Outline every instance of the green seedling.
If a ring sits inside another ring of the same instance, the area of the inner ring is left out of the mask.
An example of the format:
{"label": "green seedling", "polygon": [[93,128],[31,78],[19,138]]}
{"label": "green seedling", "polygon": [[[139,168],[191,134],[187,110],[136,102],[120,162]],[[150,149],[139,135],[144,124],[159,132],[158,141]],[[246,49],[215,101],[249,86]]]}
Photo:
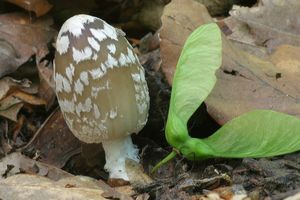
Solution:
{"label": "green seedling", "polygon": [[207,97],[212,90],[216,82],[216,77],[215,73],[221,64],[222,56],[222,43],[220,30],[215,23],[209,23],[201,26],[192,33],[187,40],[184,46],[179,59],[173,81],[172,91],[165,133],[167,141],[174,149],[169,155],[154,167],[152,171],[154,171],[161,166],[176,156],[177,152],[191,160],[195,160],[219,157],[223,158],[268,157],[291,153],[300,150],[300,121],[298,118],[285,114],[269,110],[255,110],[251,111],[231,120],[209,137],[204,139],[193,138],[188,135],[187,122],[196,110]]}

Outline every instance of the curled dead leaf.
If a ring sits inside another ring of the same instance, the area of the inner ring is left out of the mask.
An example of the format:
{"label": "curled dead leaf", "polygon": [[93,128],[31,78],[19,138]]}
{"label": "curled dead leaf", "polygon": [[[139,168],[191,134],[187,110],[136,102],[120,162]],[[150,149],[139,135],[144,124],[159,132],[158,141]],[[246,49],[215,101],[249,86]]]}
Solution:
{"label": "curled dead leaf", "polygon": [[3,77],[5,78],[0,79],[0,100],[2,99],[10,93],[8,92],[10,92],[15,89],[19,89],[25,91],[29,88],[31,84],[29,80],[25,79],[21,80],[17,80],[10,77]]}
{"label": "curled dead leaf", "polygon": [[2,116],[13,121],[17,122],[17,116],[21,108],[23,107],[24,103],[26,103],[32,105],[44,105],[46,104],[45,100],[42,99],[33,95],[34,94],[27,93],[27,91],[33,92],[30,88],[30,83],[25,79],[21,81],[16,80],[9,77],[5,77],[5,78],[0,79],[0,116]]}
{"label": "curled dead leaf", "polygon": [[1,100],[0,105],[0,110],[3,111],[8,109],[17,104],[18,104],[22,102],[22,100],[11,95],[8,96]]}
{"label": "curled dead leaf", "polygon": [[4,110],[1,110],[0,113],[1,116],[16,122],[18,121],[17,116],[19,112],[23,106],[25,104],[21,103],[17,103],[8,108]]}
{"label": "curled dead leaf", "polygon": [[30,94],[20,91],[14,91],[11,95],[16,98],[20,100],[25,103],[27,103],[33,105],[46,105],[46,101],[45,100]]}

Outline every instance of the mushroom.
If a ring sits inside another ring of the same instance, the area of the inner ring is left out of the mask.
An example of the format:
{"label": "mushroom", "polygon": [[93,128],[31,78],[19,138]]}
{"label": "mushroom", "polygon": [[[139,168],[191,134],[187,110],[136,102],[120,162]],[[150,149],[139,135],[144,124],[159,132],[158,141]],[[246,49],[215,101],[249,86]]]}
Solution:
{"label": "mushroom", "polygon": [[54,64],[54,70],[55,88],[59,104],[65,120],[72,133],[80,140],[86,143],[102,143],[105,153],[106,161],[105,168],[109,173],[109,177],[113,179],[118,179],[129,180],[125,167],[125,160],[128,158],[139,162],[138,149],[132,142],[130,134],[137,133],[143,128],[147,121],[149,105],[149,96],[143,68],[139,62],[138,58],[122,31],[111,26],[101,19],[91,16],[82,14],[71,17],[64,23],[59,32],[56,43],[56,50]]}

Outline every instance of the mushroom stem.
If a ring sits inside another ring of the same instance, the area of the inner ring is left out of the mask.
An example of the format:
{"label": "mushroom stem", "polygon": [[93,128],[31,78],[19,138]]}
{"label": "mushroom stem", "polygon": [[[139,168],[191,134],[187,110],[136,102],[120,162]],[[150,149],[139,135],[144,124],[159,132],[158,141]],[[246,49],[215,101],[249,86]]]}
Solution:
{"label": "mushroom stem", "polygon": [[103,141],[102,144],[105,152],[106,162],[105,166],[104,167],[109,173],[110,174],[110,178],[118,179],[122,179],[129,182],[129,178],[126,171],[125,163],[126,159],[131,159],[136,161],[139,162],[138,149],[132,142],[131,136],[129,134],[128,136],[108,141]]}

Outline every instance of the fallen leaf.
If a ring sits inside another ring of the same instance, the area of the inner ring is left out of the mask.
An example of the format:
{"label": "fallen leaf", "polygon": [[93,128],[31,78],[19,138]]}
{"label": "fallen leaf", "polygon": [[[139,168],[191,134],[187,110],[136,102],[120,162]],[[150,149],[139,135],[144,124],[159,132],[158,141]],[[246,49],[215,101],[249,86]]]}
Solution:
{"label": "fallen leaf", "polygon": [[59,180],[59,179],[72,176],[72,175],[60,169],[50,165],[33,160],[23,155],[19,152],[15,152],[8,155],[1,159],[0,164],[0,180],[1,180],[7,177],[16,175],[17,174],[28,171],[32,171],[33,168],[37,168],[36,173],[36,174],[47,177],[53,180]]}
{"label": "fallen leaf", "polygon": [[6,75],[16,70],[18,66],[22,64],[24,61],[18,58],[19,57],[17,54],[17,53],[12,45],[6,41],[0,41],[0,57],[1,65],[4,66],[0,68],[0,74]]}
{"label": "fallen leaf", "polygon": [[0,15],[0,21],[6,21],[7,23],[27,25],[33,24],[39,26],[45,27],[49,27],[53,25],[54,23],[53,19],[49,16],[45,16],[38,18],[29,14],[25,12],[10,12],[12,13],[8,13]]}
{"label": "fallen leaf", "polygon": [[0,80],[0,115],[6,118],[16,122],[17,120],[17,116],[21,108],[23,107],[24,103],[27,103],[33,105],[45,105],[45,101],[34,96],[32,93],[36,93],[35,89],[32,86],[29,80],[25,79],[21,80],[16,80],[10,77],[5,77],[1,79]]}
{"label": "fallen leaf", "polygon": [[136,162],[136,161],[130,159],[126,159],[125,162],[126,171],[131,184],[132,185],[135,187],[144,187],[154,182],[153,181],[145,172],[141,164]]}
{"label": "fallen leaf", "polygon": [[5,98],[1,100],[0,105],[0,111],[3,111],[8,109],[17,104],[21,103],[23,101],[11,95],[9,96],[8,96]]}
{"label": "fallen leaf", "polygon": [[0,15],[0,20],[2,21],[6,21],[7,23],[22,24],[30,24],[32,21],[32,19],[28,17],[28,13],[18,12],[15,13],[5,14]]}
{"label": "fallen leaf", "polygon": [[44,62],[37,63],[37,69],[38,67],[40,81],[39,88],[39,97],[40,97],[45,100],[46,104],[46,110],[48,110],[52,107],[54,103],[56,98],[56,94],[54,90],[54,83],[53,74],[52,61],[47,67],[47,61],[42,61]]}
{"label": "fallen leaf", "polygon": [[[46,101],[46,108],[47,110],[52,106],[55,101],[55,93],[53,89],[54,85],[52,74],[52,60],[42,60],[44,56],[48,54],[48,50],[49,49],[45,48],[36,49],[35,53],[36,55],[36,63],[33,67],[32,64],[28,66],[22,65],[23,68],[17,71],[19,77],[23,78],[24,77],[30,78],[32,80],[35,78],[34,75],[36,75],[36,67],[38,71],[40,82],[38,86],[39,90],[38,95],[40,97]],[[28,25],[32,25],[32,19],[30,22],[29,17],[21,13],[14,13],[12,14],[0,15],[0,22],[1,20],[15,24],[21,24],[25,26]],[[43,18],[38,20],[34,20],[33,25],[43,27],[46,29],[50,27],[53,23],[52,19],[48,17]],[[19,66],[15,64],[15,68],[11,67],[10,68],[6,67],[2,69],[10,69],[13,71]],[[33,75],[29,69],[31,69],[35,74]],[[28,74],[23,71],[28,71]],[[8,59],[13,61],[15,59]],[[4,72],[9,73],[10,72]],[[1,75],[1,70],[0,73]]]}
{"label": "fallen leaf", "polygon": [[[300,51],[299,53],[300,48],[295,46],[287,45],[282,45],[277,48],[277,50],[270,56],[270,60],[273,64],[277,66],[279,71],[284,71],[289,74],[287,76],[292,78],[291,82],[299,82],[300,78],[297,74],[299,73],[300,67]],[[285,78],[282,76],[278,78]],[[285,83],[286,85],[289,83]]]}
{"label": "fallen leaf", "polygon": [[[97,200],[107,199],[101,196],[105,192],[109,192],[113,194],[113,198],[128,200],[133,199],[124,194],[120,194],[115,190],[106,185],[103,187],[99,183],[99,182],[94,179],[82,176],[73,176],[54,181],[44,177],[34,175],[22,174],[12,176],[0,182],[0,199],[21,200],[25,200],[30,199],[34,200],[47,199],[58,199],[65,200],[69,199],[78,200],[86,199]],[[64,187],[67,185],[72,185],[75,187]]]}
{"label": "fallen leaf", "polygon": [[[266,58],[268,54],[267,49],[265,46],[259,46],[256,42],[256,41],[249,28],[246,24],[239,21],[230,16],[218,22],[217,22],[222,28],[223,33],[226,33],[226,38],[230,40],[234,45],[251,54],[257,56],[261,58]],[[225,26],[227,30],[224,30]]]}
{"label": "fallen leaf", "polygon": [[142,194],[139,194],[136,199],[137,200],[146,200],[150,199],[150,195],[146,193]]}
{"label": "fallen leaf", "polygon": [[[34,22],[27,24],[23,24],[29,20],[25,16],[23,21],[17,13],[13,13],[9,14],[0,15],[0,39],[1,43],[0,60],[0,77],[1,77],[15,71],[19,66],[27,61],[34,55],[36,55],[36,60],[39,61],[48,54],[48,44],[53,38],[56,34],[55,30],[49,27],[48,21],[45,21],[44,24],[40,21],[44,21],[42,19],[38,22]],[[15,20],[15,15],[17,15],[18,20]],[[7,18],[14,18],[11,20],[7,20]]]}
{"label": "fallen leaf", "polygon": [[201,199],[202,200],[241,200],[260,199],[258,198],[252,198],[252,196],[248,195],[246,191],[243,187],[242,185],[231,185],[233,186],[225,187],[220,187],[211,191],[204,191],[204,194],[202,195],[193,195],[191,196],[191,200]]}
{"label": "fallen leaf", "polygon": [[46,0],[5,0],[8,2],[12,3],[29,11],[34,11],[37,16],[38,17],[43,15],[50,11],[50,10],[52,7],[52,5]]}
{"label": "fallen leaf", "polygon": [[5,77],[1,79],[0,80],[0,100],[7,96],[9,92],[15,89],[19,89],[24,91],[25,90],[26,92],[29,87],[30,89],[30,81],[26,79],[21,80],[17,80],[10,77]]}
{"label": "fallen leaf", "polygon": [[298,200],[300,197],[300,192],[292,196],[286,198],[283,200]]}
{"label": "fallen leaf", "polygon": [[64,166],[69,159],[76,154],[80,153],[80,143],[78,139],[72,134],[65,122],[61,112],[59,109],[56,109],[48,118],[39,129],[25,147],[20,150],[29,154],[35,152],[38,154],[39,160],[43,162],[60,168]]}
{"label": "fallen leaf", "polygon": [[233,199],[238,200],[242,200],[248,197],[246,190],[245,190],[242,185],[233,185],[229,187],[221,187],[214,190],[213,193],[216,193],[222,198],[220,199],[229,200]]}
{"label": "fallen leaf", "polygon": [[281,44],[300,45],[300,28],[300,23],[297,17],[300,10],[300,1],[291,1],[279,0],[275,1],[271,0],[262,0],[258,5],[250,8],[244,7],[234,6],[230,13],[233,18],[239,21],[248,26],[250,32],[254,37],[257,45],[262,46],[267,46],[270,51],[273,51],[277,46]]}
{"label": "fallen leaf", "polygon": [[17,116],[19,112],[23,106],[25,104],[21,103],[17,103],[12,106],[4,110],[1,110],[0,113],[1,116],[11,120],[15,122],[17,122],[18,121]]}
{"label": "fallen leaf", "polygon": [[[5,199],[14,199],[14,195],[20,196],[20,195],[24,196],[25,189],[30,192],[34,192],[41,193],[40,187],[36,192],[35,189],[30,187],[39,186],[44,183],[43,179],[47,182],[66,189],[71,189],[64,186],[69,185],[74,185],[73,189],[81,190],[81,188],[86,188],[87,191],[91,190],[95,190],[100,192],[97,199],[101,199],[101,195],[105,193],[110,195],[113,198],[128,200],[131,198],[125,194],[121,194],[100,180],[96,180],[88,177],[80,176],[74,176],[60,169],[44,163],[36,161],[26,157],[19,152],[15,152],[1,159],[0,164],[0,198]],[[15,192],[7,193],[7,198],[3,198],[3,192],[6,183],[14,183],[11,187],[16,188]],[[27,172],[34,175],[18,174]],[[62,199],[60,197],[53,199]],[[13,186],[22,186],[20,187],[13,187]],[[26,199],[29,198],[25,195]],[[69,191],[74,191],[72,190],[66,190]],[[20,189],[23,191],[18,191]],[[47,184],[43,186],[47,186]],[[27,185],[28,187],[24,186]]]}
{"label": "fallen leaf", "polygon": [[[137,195],[137,193],[133,188],[132,186],[128,185],[125,186],[115,187],[114,188],[115,190],[122,194],[125,194],[129,196],[133,196]],[[106,193],[101,196],[108,198],[112,198],[113,194],[109,193]]]}
{"label": "fallen leaf", "polygon": [[44,105],[46,104],[45,100],[42,99],[33,95],[20,91],[16,90],[18,91],[15,91],[10,95],[21,100],[22,102],[27,103],[33,105]]}
{"label": "fallen leaf", "polygon": [[186,173],[186,177],[179,183],[178,184],[178,188],[180,188],[180,190],[187,191],[206,189],[214,189],[218,187],[220,187],[220,185],[229,185],[233,182],[232,181],[229,175],[225,174],[215,175],[213,175],[208,178],[204,178],[200,179],[195,176],[196,175],[191,176],[187,174]]}
{"label": "fallen leaf", "polygon": [[[209,113],[219,124],[223,124],[235,117],[254,109],[268,109],[277,111],[300,117],[299,91],[300,89],[298,85],[293,81],[298,80],[299,72],[291,73],[289,68],[280,68],[268,60],[262,59],[247,53],[235,47],[227,40],[223,37],[223,62],[220,69],[217,73],[217,82],[213,90],[206,100],[207,109]],[[291,55],[286,54],[287,61]],[[294,68],[299,68],[299,66],[293,64]]]}

